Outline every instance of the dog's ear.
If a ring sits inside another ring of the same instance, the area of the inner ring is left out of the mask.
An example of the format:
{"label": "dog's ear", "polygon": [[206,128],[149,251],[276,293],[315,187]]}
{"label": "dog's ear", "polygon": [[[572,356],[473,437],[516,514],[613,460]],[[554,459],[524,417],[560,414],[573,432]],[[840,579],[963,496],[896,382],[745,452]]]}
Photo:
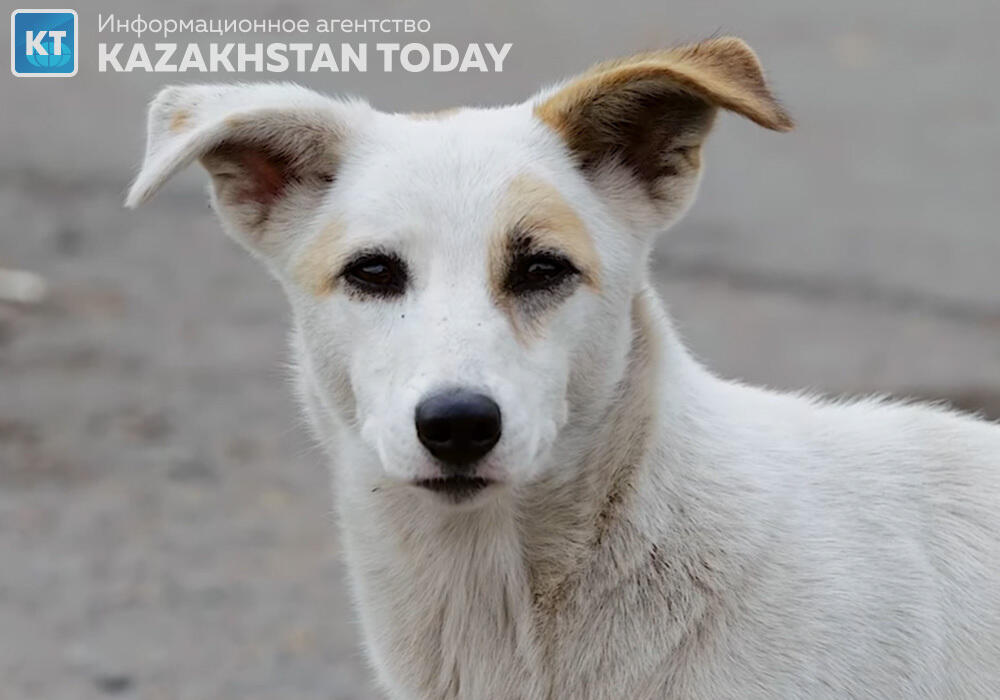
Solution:
{"label": "dog's ear", "polygon": [[653,200],[665,203],[694,189],[682,181],[695,180],[700,166],[700,147],[709,130],[718,106],[740,114],[768,129],[787,132],[794,123],[768,89],[758,59],[750,47],[739,38],[725,37],[599,64],[583,74],[535,99],[534,114],[562,137],[586,174],[596,180],[607,171],[628,172]]}
{"label": "dog's ear", "polygon": [[265,254],[275,252],[292,232],[294,219],[313,210],[334,179],[345,142],[355,125],[371,110],[365,103],[337,101],[292,84],[268,84],[264,85],[202,85],[166,87],[157,96],[149,108],[147,146],[143,165],[127,196],[126,207],[134,208],[151,197],[172,175],[198,158],[212,177],[214,204],[228,232],[253,250]]}

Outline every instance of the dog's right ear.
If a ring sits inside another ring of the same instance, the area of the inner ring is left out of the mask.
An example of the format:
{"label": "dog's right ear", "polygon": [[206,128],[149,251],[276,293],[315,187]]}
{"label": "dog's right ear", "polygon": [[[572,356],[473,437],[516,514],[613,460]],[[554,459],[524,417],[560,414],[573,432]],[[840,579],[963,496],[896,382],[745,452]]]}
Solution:
{"label": "dog's right ear", "polygon": [[534,115],[561,137],[584,173],[595,183],[607,177],[605,192],[635,191],[665,212],[676,212],[691,199],[701,165],[700,150],[719,107],[743,116],[768,129],[785,132],[793,127],[792,120],[769,90],[755,52],[744,42],[736,37],[721,37],[690,45],[646,53],[600,64],[581,75],[533,99]]}
{"label": "dog's right ear", "polygon": [[305,213],[311,212],[334,180],[347,138],[371,110],[366,103],[337,101],[293,84],[267,84],[263,85],[201,85],[164,87],[149,108],[147,146],[143,165],[128,194],[125,205],[132,209],[150,198],[175,173],[198,158],[213,179],[213,202],[228,233],[252,250],[267,255],[275,253],[295,228],[294,223]]}

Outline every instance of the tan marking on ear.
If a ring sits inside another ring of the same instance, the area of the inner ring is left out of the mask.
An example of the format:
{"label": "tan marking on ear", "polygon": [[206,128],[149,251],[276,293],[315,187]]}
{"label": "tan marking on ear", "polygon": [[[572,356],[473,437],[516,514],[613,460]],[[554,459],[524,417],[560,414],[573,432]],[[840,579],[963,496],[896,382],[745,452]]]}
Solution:
{"label": "tan marking on ear", "polygon": [[592,238],[580,216],[553,185],[533,176],[522,174],[513,179],[501,200],[497,217],[497,225],[490,242],[489,253],[490,283],[493,297],[498,305],[509,317],[516,336],[524,344],[537,333],[541,319],[536,316],[525,316],[504,288],[512,247],[517,242],[511,237],[522,236],[530,240],[533,249],[557,252],[567,256],[580,272],[583,283],[596,291],[600,289],[600,261]]}
{"label": "tan marking on ear", "polygon": [[169,127],[170,131],[175,132],[179,132],[185,129],[188,125],[191,115],[189,111],[185,109],[178,109],[173,114]]}
{"label": "tan marking on ear", "polygon": [[333,291],[337,283],[336,275],[345,261],[346,253],[341,247],[343,228],[339,222],[333,222],[326,225],[316,236],[296,257],[292,265],[292,278],[295,283],[315,296],[325,296]]}
{"label": "tan marking on ear", "polygon": [[462,108],[456,107],[451,108],[446,108],[438,110],[423,112],[418,112],[406,113],[405,116],[418,121],[422,121],[443,120],[452,117],[462,111]]}
{"label": "tan marking on ear", "polygon": [[[795,124],[771,93],[765,81],[762,68],[754,51],[741,39],[734,37],[722,37],[690,45],[639,54],[630,57],[597,64],[535,107],[535,115],[565,137],[569,137],[582,110],[596,98],[627,86],[640,84],[644,81],[662,82],[694,95],[709,103],[738,113],[769,129],[788,132]],[[640,95],[631,95],[626,98],[635,99]]]}

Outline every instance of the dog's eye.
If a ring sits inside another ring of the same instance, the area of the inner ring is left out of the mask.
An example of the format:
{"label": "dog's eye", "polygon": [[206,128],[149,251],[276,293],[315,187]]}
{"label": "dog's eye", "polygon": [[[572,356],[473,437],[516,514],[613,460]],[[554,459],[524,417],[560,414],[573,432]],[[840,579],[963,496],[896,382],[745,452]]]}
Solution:
{"label": "dog's eye", "polygon": [[522,293],[552,289],[558,286],[569,278],[578,274],[578,270],[565,258],[559,255],[551,253],[540,253],[516,257],[511,268],[507,281],[507,288],[516,293]]}
{"label": "dog's eye", "polygon": [[348,264],[341,275],[347,283],[359,291],[381,296],[396,296],[402,294],[405,289],[407,278],[406,267],[402,260],[393,255],[383,254],[366,254]]}

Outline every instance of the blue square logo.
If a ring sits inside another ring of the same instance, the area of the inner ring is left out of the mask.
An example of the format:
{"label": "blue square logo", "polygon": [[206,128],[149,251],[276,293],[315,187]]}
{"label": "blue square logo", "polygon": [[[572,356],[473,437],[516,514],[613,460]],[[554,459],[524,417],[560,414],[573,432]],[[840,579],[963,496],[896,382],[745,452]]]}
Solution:
{"label": "blue square logo", "polygon": [[18,9],[11,13],[11,68],[14,75],[21,77],[68,77],[76,75],[78,67],[78,20],[76,11],[61,9]]}

